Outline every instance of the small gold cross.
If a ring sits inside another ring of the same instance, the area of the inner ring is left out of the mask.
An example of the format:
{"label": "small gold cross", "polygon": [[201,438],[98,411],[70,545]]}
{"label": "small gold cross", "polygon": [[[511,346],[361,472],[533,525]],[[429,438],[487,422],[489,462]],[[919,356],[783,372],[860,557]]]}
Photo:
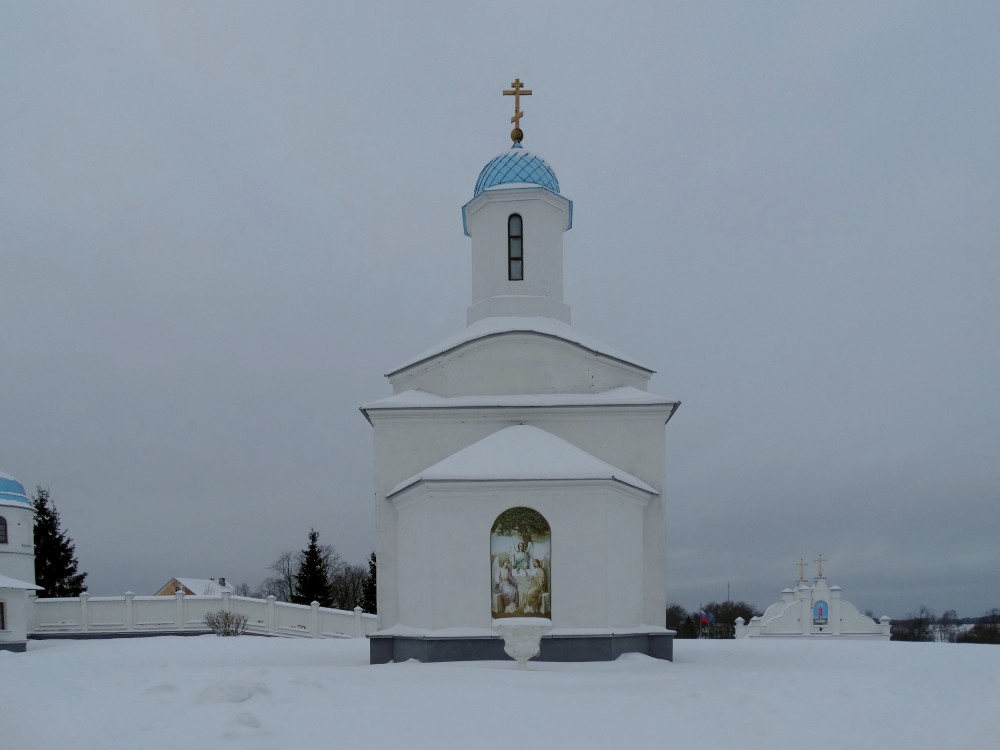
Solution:
{"label": "small gold cross", "polygon": [[529,89],[523,89],[523,83],[517,78],[511,83],[512,89],[503,90],[503,95],[509,95],[514,96],[515,113],[510,120],[515,126],[511,133],[511,138],[517,144],[523,140],[523,132],[519,125],[520,119],[525,115],[519,108],[519,100],[520,96],[531,96],[533,92]]}
{"label": "small gold cross", "polygon": [[822,567],[824,559],[821,553],[817,558],[818,568],[818,577],[823,577],[823,571]]}
{"label": "small gold cross", "polygon": [[800,558],[800,560],[797,564],[799,568],[799,581],[804,581],[805,579],[804,570],[807,563],[804,559]]}

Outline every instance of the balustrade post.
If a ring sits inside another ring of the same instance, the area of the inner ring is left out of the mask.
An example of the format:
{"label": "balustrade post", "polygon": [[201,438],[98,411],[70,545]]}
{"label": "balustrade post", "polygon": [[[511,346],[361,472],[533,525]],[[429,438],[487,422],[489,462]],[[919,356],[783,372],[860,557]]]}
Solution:
{"label": "balustrade post", "polygon": [[79,599],[81,606],[81,631],[89,631],[89,608],[88,604],[89,596],[88,592],[85,591],[80,594]]}
{"label": "balustrade post", "polygon": [[128,632],[134,629],[134,592],[128,591],[124,595],[125,607],[124,622],[125,628]]}
{"label": "balustrade post", "polygon": [[311,632],[313,638],[318,638],[320,634],[319,605],[319,602],[314,600],[310,603],[311,611],[310,622],[311,620]]}
{"label": "balustrade post", "polygon": [[355,637],[361,637],[365,636],[362,615],[363,609],[359,606],[354,607],[355,633]]}
{"label": "balustrade post", "polygon": [[176,627],[181,630],[185,628],[184,599],[185,595],[183,590],[179,589],[175,592],[175,613]]}
{"label": "balustrade post", "polygon": [[276,628],[275,607],[276,597],[270,594],[267,598],[266,627],[268,634],[273,634]]}
{"label": "balustrade post", "polygon": [[27,621],[28,625],[27,632],[30,633],[36,631],[38,625],[37,616],[36,601],[37,595],[36,591],[32,590],[27,592],[27,614],[28,612]]}

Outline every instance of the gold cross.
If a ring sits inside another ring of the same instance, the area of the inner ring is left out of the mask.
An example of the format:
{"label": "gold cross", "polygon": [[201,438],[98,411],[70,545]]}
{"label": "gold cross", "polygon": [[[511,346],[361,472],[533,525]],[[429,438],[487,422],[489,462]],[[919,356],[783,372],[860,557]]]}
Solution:
{"label": "gold cross", "polygon": [[800,558],[800,560],[797,564],[799,568],[799,581],[805,581],[804,570],[807,564],[804,559]]}
{"label": "gold cross", "polygon": [[503,90],[503,95],[509,95],[514,96],[515,112],[511,119],[511,121],[515,126],[511,133],[511,138],[515,143],[519,143],[523,138],[523,132],[519,125],[520,119],[525,115],[519,108],[519,100],[520,96],[528,96],[532,95],[532,91],[528,89],[523,89],[523,84],[518,77],[511,83],[512,89]]}
{"label": "gold cross", "polygon": [[817,558],[818,566],[818,577],[823,577],[823,572],[822,567],[824,559],[821,553]]}

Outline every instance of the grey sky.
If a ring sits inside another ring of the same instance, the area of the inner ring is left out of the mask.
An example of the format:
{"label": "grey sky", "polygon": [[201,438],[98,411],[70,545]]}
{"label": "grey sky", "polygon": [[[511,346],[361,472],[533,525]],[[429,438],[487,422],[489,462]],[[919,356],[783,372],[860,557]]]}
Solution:
{"label": "grey sky", "polygon": [[383,372],[464,326],[470,267],[459,212],[485,162],[507,147],[511,102],[499,93],[517,75],[535,92],[524,104],[525,146],[547,158],[575,206],[574,229],[566,235],[566,292],[577,327],[658,368],[651,390],[684,403],[668,427],[668,598],[690,607],[731,594],[764,606],[793,580],[798,557],[828,556],[830,576],[858,606],[898,617],[922,605],[973,615],[1000,604],[1000,427],[1000,253],[1000,44],[1000,7],[993,3],[680,4],[174,3],[4,3],[0,17],[0,470],[51,489],[95,594],[151,593],[172,576],[226,576],[255,585],[281,550],[302,548],[312,525],[351,562],[361,563],[373,546],[371,434],[357,406],[390,393]]}

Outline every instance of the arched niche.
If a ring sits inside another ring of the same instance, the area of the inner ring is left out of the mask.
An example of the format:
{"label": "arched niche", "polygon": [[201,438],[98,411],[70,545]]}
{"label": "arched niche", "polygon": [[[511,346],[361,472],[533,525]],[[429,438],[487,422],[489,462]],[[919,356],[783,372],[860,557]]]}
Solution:
{"label": "arched niche", "polygon": [[829,612],[829,606],[825,600],[817,600],[813,607],[813,625],[824,625],[828,624]]}
{"label": "arched niche", "polygon": [[531,508],[520,506],[507,509],[497,517],[491,529],[490,541],[491,595],[492,618],[519,617],[551,618],[551,529],[546,519],[537,511]]}

